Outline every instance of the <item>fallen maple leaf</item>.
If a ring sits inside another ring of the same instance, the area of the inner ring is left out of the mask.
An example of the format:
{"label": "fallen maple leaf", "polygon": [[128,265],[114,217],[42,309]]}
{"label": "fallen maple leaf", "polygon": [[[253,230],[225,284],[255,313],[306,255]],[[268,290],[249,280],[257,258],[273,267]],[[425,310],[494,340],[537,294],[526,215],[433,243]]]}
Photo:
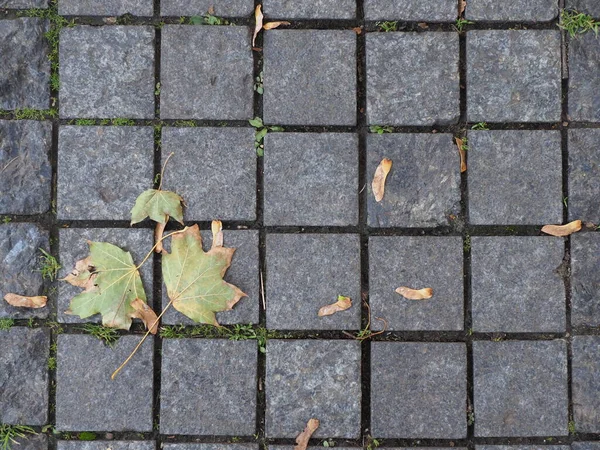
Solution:
{"label": "fallen maple leaf", "polygon": [[183,225],[182,198],[174,192],[157,189],[149,189],[139,195],[131,212],[131,225],[142,221],[147,217],[158,223],[166,224],[170,216]]}
{"label": "fallen maple leaf", "polygon": [[401,286],[394,291],[409,300],[422,300],[431,298],[433,295],[433,288],[423,288],[418,290],[403,286]]}
{"label": "fallen maple leaf", "polygon": [[275,21],[273,22],[269,22],[263,25],[263,29],[265,30],[269,30],[277,28],[282,25],[290,25],[290,22],[284,21]]}
{"label": "fallen maple leaf", "polygon": [[320,424],[318,419],[311,418],[308,422],[303,432],[298,435],[296,439],[296,445],[293,450],[306,450],[309,440],[312,435],[318,428]]}
{"label": "fallen maple leaf", "polygon": [[351,299],[342,295],[338,295],[338,300],[334,303],[323,307],[319,309],[318,314],[319,317],[328,316],[333,314],[337,312],[343,311],[349,309],[352,305]]}
{"label": "fallen maple leaf", "polygon": [[216,312],[230,310],[245,294],[238,288],[222,279],[230,265],[235,249],[217,246],[213,246],[208,252],[204,252],[202,245],[202,240],[198,226],[195,225],[178,234],[172,236],[171,253],[165,253],[162,260],[162,270],[169,297],[175,309],[197,322],[211,324],[218,326],[215,315]]}
{"label": "fallen maple leaf", "polygon": [[383,199],[385,190],[385,183],[387,176],[391,169],[392,165],[392,159],[384,158],[380,163],[376,169],[372,183],[372,187],[373,193],[377,202],[379,202]]}
{"label": "fallen maple leaf", "polygon": [[47,300],[47,296],[37,296],[29,297],[16,294],[12,293],[8,293],[4,296],[4,300],[9,304],[16,307],[20,307],[38,309],[46,306]]}
{"label": "fallen maple leaf", "polygon": [[150,332],[152,334],[156,334],[158,329],[158,318],[156,314],[145,302],[138,298],[137,298],[131,302],[131,305],[135,311],[132,315],[133,318],[137,318],[143,321],[146,327]]}
{"label": "fallen maple leaf", "polygon": [[582,227],[582,220],[576,220],[571,222],[564,225],[546,225],[540,230],[545,233],[553,236],[562,237],[567,236],[573,233],[580,231]]}
{"label": "fallen maple leaf", "polygon": [[258,34],[261,30],[263,26],[263,17],[264,17],[261,11],[261,6],[260,4],[256,6],[255,11],[255,22],[256,20],[255,27],[252,42],[252,47],[256,46],[255,45],[255,41]]}
{"label": "fallen maple leaf", "polygon": [[467,169],[466,160],[466,156],[464,148],[464,142],[461,138],[455,137],[455,141],[459,152],[460,160],[460,172],[462,173],[466,171]]}

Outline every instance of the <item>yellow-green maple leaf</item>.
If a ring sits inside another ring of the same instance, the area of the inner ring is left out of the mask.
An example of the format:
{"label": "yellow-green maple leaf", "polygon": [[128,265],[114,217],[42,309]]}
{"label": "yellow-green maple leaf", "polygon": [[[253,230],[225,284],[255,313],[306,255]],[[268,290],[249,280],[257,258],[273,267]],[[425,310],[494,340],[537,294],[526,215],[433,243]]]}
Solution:
{"label": "yellow-green maple leaf", "polygon": [[135,204],[131,211],[131,225],[142,221],[147,217],[158,223],[165,224],[170,217],[183,224],[183,219],[182,198],[174,192],[170,191],[165,191],[158,189],[150,189],[145,191],[137,197]]}

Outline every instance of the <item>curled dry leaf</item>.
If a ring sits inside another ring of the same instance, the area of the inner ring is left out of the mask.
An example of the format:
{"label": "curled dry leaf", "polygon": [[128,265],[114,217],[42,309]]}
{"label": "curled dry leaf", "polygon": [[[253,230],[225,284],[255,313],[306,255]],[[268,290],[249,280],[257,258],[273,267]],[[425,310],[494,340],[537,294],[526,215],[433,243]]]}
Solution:
{"label": "curled dry leaf", "polygon": [[433,295],[433,288],[423,288],[418,290],[403,286],[401,286],[394,291],[409,300],[422,300],[431,298]]}
{"label": "curled dry leaf", "polygon": [[582,223],[581,220],[576,220],[564,225],[547,225],[543,227],[541,231],[545,233],[553,236],[562,237],[567,236],[573,233],[580,231],[582,227]]}
{"label": "curled dry leaf", "polygon": [[461,138],[455,137],[455,141],[457,146],[460,158],[460,172],[462,173],[466,171],[467,169],[466,161],[466,157],[464,147],[464,142]]}
{"label": "curled dry leaf", "polygon": [[12,293],[8,293],[4,296],[4,300],[9,304],[13,306],[18,307],[31,308],[36,309],[45,307],[47,302],[47,296],[37,296],[29,297],[16,294]]}
{"label": "curled dry leaf", "polygon": [[156,334],[158,329],[158,318],[156,314],[145,302],[138,298],[137,298],[131,302],[131,306],[133,307],[134,311],[131,315],[132,318],[137,318],[141,320],[144,324],[151,334]]}
{"label": "curled dry leaf", "polygon": [[385,183],[387,176],[391,169],[392,165],[392,159],[384,158],[380,163],[376,169],[372,183],[372,190],[374,195],[377,202],[379,202],[383,199],[385,190]]}
{"label": "curled dry leaf", "polygon": [[459,17],[463,17],[462,16],[466,8],[467,4],[466,0],[459,0]]}
{"label": "curled dry leaf", "polygon": [[349,309],[352,305],[351,299],[342,295],[338,295],[338,300],[334,303],[323,307],[319,309],[318,314],[319,317],[328,316],[333,314],[337,312],[343,311]]}
{"label": "curled dry leaf", "polygon": [[351,29],[358,35],[360,35],[361,34],[363,30],[362,27],[358,26],[360,27],[355,27]]}
{"label": "curled dry leaf", "polygon": [[263,29],[265,30],[269,30],[277,28],[282,25],[290,25],[290,22],[284,21],[275,21],[273,22],[269,22],[263,25]]}
{"label": "curled dry leaf", "polygon": [[223,237],[222,226],[222,222],[218,220],[214,220],[211,224],[212,237],[213,236],[211,249],[217,247],[223,247],[224,242]]}
{"label": "curled dry leaf", "polygon": [[255,47],[255,41],[258,34],[259,33],[263,26],[263,17],[264,17],[261,10],[261,6],[260,4],[256,6],[255,11],[255,22],[256,20],[255,27],[252,42],[252,47]]}
{"label": "curled dry leaf", "polygon": [[[156,223],[154,235],[154,240],[156,244],[155,247],[155,252],[158,253],[164,253],[165,251],[162,243],[162,239],[165,227],[166,227],[166,220],[164,223],[158,222]],[[167,221],[168,221],[169,216],[167,216]]]}
{"label": "curled dry leaf", "polygon": [[308,422],[306,427],[303,432],[298,435],[296,439],[296,445],[293,450],[304,450],[307,448],[309,440],[312,435],[319,427],[320,423],[318,419],[311,418]]}

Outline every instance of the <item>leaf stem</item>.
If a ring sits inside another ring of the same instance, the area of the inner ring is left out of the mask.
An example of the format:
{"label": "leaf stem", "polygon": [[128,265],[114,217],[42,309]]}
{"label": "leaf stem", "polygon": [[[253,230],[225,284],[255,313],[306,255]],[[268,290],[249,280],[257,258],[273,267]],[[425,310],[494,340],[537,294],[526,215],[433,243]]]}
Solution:
{"label": "leaf stem", "polygon": [[165,239],[176,234],[178,234],[182,233],[186,231],[188,227],[185,227],[185,228],[181,230],[175,231],[166,235],[165,235],[158,240],[156,242],[152,248],[147,254],[142,261],[136,268],[138,271],[141,267],[148,259],[154,252],[155,248]]}
{"label": "leaf stem", "polygon": [[161,170],[159,187],[158,188],[159,192],[162,188],[162,186],[164,177],[164,173],[166,166],[169,161],[169,160],[174,154],[174,152],[171,152],[165,161]]}

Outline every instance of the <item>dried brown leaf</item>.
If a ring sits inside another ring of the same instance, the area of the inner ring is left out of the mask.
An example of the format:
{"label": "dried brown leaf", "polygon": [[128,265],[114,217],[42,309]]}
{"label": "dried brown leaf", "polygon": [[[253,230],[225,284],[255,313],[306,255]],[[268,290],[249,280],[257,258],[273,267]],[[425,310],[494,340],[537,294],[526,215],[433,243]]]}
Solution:
{"label": "dried brown leaf", "polygon": [[418,290],[403,286],[401,286],[394,291],[409,300],[422,300],[431,298],[433,295],[433,288],[423,288]]}
{"label": "dried brown leaf", "polygon": [[213,15],[215,14],[215,10],[213,5],[210,5],[207,11],[208,14]]}
{"label": "dried brown leaf", "polygon": [[263,29],[265,30],[269,30],[277,28],[282,25],[290,25],[290,22],[284,21],[275,21],[273,22],[269,22],[263,25]]}
{"label": "dried brown leaf", "polygon": [[261,30],[263,26],[263,17],[264,17],[261,11],[261,6],[260,4],[256,6],[255,11],[255,20],[256,20],[254,32],[252,42],[252,47],[255,47],[255,41],[258,34]]}
{"label": "dried brown leaf", "polygon": [[91,263],[91,255],[81,260],[76,261],[75,265],[75,269],[70,273],[63,279],[60,281],[65,281],[74,286],[83,288],[87,288],[93,286],[94,282],[94,276],[89,276],[90,270],[92,266]]}
{"label": "dried brown leaf", "polygon": [[213,238],[212,241],[211,249],[218,247],[223,247],[224,244],[222,228],[222,222],[218,220],[213,220],[211,224],[211,229]]}
{"label": "dried brown leaf", "polygon": [[582,223],[581,220],[576,220],[571,222],[564,225],[547,225],[542,228],[542,232],[553,236],[562,237],[567,236],[573,233],[580,231],[582,227]]}
{"label": "dried brown leaf", "polygon": [[459,0],[459,16],[460,18],[463,14],[466,8],[467,4],[466,0]]}
{"label": "dried brown leaf", "polygon": [[372,183],[372,190],[374,195],[377,202],[379,202],[383,199],[385,190],[385,184],[386,178],[391,169],[392,165],[392,159],[384,158],[380,163],[376,169]]}
{"label": "dried brown leaf", "polygon": [[103,19],[103,22],[110,25],[118,23],[117,22],[117,17],[107,17]]}
{"label": "dried brown leaf", "polygon": [[419,28],[424,29],[428,29],[429,27],[427,23],[423,22],[420,22],[417,24]]}
{"label": "dried brown leaf", "polygon": [[460,158],[460,172],[462,173],[466,171],[467,169],[466,161],[466,157],[464,147],[464,142],[461,138],[455,137],[455,141],[457,146]]}
{"label": "dried brown leaf", "polygon": [[131,302],[131,305],[135,311],[131,315],[132,318],[137,318],[143,321],[144,324],[151,334],[156,334],[158,329],[158,318],[156,314],[145,302],[140,299],[136,299]]}
{"label": "dried brown leaf", "polygon": [[333,314],[337,312],[343,311],[349,309],[352,305],[351,298],[339,295],[338,300],[334,303],[323,307],[319,309],[318,314],[319,317],[328,316]]}
{"label": "dried brown leaf", "polygon": [[358,35],[360,35],[361,34],[363,30],[362,27],[358,26],[360,27],[355,27],[351,29]]}
{"label": "dried brown leaf", "polygon": [[155,227],[154,236],[155,246],[155,250],[153,250],[157,253],[165,253],[165,251],[162,243],[162,239],[165,227],[169,216],[167,216],[167,220],[163,223],[157,222]]}
{"label": "dried brown leaf", "polygon": [[47,302],[47,296],[37,296],[29,297],[16,294],[12,293],[8,293],[4,296],[4,300],[9,304],[16,307],[20,307],[37,309],[45,307]]}
{"label": "dried brown leaf", "polygon": [[320,423],[318,419],[311,418],[308,422],[306,427],[303,432],[298,435],[296,439],[296,445],[293,450],[306,450],[309,440],[312,435],[319,427]]}

